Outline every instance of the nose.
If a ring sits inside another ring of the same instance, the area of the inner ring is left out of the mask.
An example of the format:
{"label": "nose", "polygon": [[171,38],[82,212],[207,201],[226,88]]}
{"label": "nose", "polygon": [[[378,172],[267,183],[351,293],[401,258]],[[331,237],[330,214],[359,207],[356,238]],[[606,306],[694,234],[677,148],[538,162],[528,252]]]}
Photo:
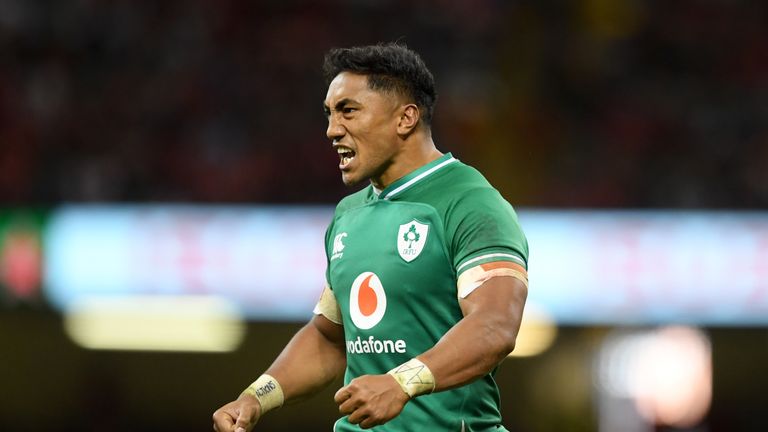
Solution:
{"label": "nose", "polygon": [[328,118],[328,125],[326,133],[327,137],[332,141],[336,141],[345,135],[345,130],[343,126],[338,120],[335,115],[330,115]]}

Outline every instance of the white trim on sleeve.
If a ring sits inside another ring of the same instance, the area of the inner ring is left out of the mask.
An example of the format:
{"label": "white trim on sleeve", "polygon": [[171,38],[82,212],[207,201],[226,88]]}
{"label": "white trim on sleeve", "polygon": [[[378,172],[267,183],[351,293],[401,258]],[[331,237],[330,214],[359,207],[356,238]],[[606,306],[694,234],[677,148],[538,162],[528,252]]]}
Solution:
{"label": "white trim on sleeve", "polygon": [[468,260],[464,262],[457,267],[457,272],[461,271],[465,267],[475,262],[489,258],[497,258],[495,257],[504,258],[510,258],[519,263],[525,267],[525,262],[521,258],[517,256],[512,254],[500,253],[491,253],[493,254],[488,254],[476,257]]}

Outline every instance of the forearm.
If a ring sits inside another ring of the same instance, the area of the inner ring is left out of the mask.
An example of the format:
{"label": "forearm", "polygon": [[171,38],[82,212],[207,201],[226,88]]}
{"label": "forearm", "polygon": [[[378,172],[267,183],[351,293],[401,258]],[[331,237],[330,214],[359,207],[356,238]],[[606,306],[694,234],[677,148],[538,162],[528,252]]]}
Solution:
{"label": "forearm", "polygon": [[[290,403],[308,397],[325,387],[342,374],[346,365],[345,351],[342,338],[329,337],[321,332],[315,323],[311,322],[304,327],[294,336],[281,353],[265,373],[274,377],[279,383],[284,395],[285,403]],[[323,319],[315,316],[314,320]]]}
{"label": "forearm", "polygon": [[[492,297],[481,307],[475,308],[445,334],[435,346],[417,357],[428,366],[434,377],[436,385],[434,391],[440,391],[465,385],[487,374],[503,360],[513,350],[519,329],[528,289],[520,284],[514,283],[510,285],[510,278],[497,278],[488,282],[492,286],[503,282],[506,286],[504,292],[505,302],[498,302],[506,307],[486,306],[493,303]],[[501,294],[501,286],[495,286],[481,294],[486,295],[493,292]]]}
{"label": "forearm", "polygon": [[436,384],[435,391],[441,391],[467,384],[487,374],[503,360],[513,350],[516,331],[499,327],[491,328],[488,323],[476,316],[468,316],[451,329],[434,347],[417,357],[429,367],[435,379]]}

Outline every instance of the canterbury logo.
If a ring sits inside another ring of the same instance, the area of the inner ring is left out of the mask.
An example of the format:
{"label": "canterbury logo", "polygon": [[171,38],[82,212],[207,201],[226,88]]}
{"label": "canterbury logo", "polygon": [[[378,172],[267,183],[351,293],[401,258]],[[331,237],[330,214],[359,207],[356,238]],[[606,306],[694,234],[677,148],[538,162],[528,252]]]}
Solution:
{"label": "canterbury logo", "polygon": [[355,279],[352,285],[350,296],[350,316],[355,326],[360,329],[370,329],[379,323],[385,314],[387,303],[385,292],[381,282],[377,275],[371,272],[364,272]]}
{"label": "canterbury logo", "polygon": [[333,244],[333,248],[332,252],[331,261],[342,257],[345,246],[343,243],[343,239],[348,235],[345,231],[335,236]]}

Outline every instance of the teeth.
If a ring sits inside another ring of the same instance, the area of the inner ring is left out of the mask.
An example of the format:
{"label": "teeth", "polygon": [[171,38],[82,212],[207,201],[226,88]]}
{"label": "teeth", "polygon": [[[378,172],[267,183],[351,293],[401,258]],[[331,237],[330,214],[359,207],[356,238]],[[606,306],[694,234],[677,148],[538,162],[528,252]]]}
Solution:
{"label": "teeth", "polygon": [[352,159],[354,159],[355,153],[350,149],[343,147],[338,147],[337,152],[341,159],[340,160],[342,165],[345,165],[351,162]]}

